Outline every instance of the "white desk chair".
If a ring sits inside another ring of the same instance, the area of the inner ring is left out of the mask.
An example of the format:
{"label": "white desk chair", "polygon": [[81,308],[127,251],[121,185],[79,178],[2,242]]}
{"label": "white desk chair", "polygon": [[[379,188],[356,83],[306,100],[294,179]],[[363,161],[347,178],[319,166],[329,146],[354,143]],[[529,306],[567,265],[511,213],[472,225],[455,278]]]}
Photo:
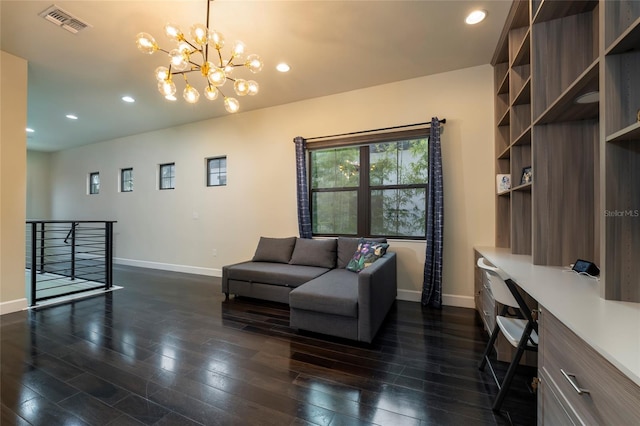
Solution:
{"label": "white desk chair", "polygon": [[[477,266],[486,273],[490,288],[495,300],[504,306],[496,318],[496,324],[492,332],[479,366],[480,371],[484,370],[485,365],[489,365],[493,378],[500,389],[492,407],[493,411],[499,411],[515,373],[516,369],[525,350],[537,351],[538,343],[538,326],[532,315],[531,311],[518,291],[515,284],[504,271],[488,264],[483,257],[477,260]],[[500,331],[510,344],[517,349],[502,382],[499,381],[488,357],[492,350]],[[510,308],[515,314],[509,314]]]}

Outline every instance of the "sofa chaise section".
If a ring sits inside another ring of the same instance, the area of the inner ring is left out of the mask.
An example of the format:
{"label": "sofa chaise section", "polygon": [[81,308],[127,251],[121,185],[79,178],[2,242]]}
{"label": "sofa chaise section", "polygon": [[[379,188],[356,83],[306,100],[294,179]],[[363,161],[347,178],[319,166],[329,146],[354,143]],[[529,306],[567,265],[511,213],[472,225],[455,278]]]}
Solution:
{"label": "sofa chaise section", "polygon": [[385,255],[358,273],[340,268],[334,269],[292,290],[289,295],[290,315],[290,327],[370,343],[375,336],[397,296],[397,267],[396,254],[388,251]]}

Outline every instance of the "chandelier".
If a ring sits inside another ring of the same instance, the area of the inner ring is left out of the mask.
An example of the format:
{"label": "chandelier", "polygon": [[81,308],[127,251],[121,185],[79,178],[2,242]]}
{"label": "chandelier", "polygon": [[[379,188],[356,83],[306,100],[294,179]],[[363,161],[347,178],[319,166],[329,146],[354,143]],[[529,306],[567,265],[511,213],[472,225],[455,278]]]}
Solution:
{"label": "chandelier", "polygon": [[233,97],[227,97],[221,90],[227,81],[233,82],[234,91],[239,96],[252,96],[258,93],[259,87],[256,81],[233,77],[236,67],[246,68],[253,73],[259,72],[263,67],[263,63],[260,57],[255,54],[245,55],[246,45],[238,40],[232,45],[230,55],[225,59],[222,50],[225,45],[225,40],[223,35],[215,30],[209,29],[209,11],[211,0],[207,0],[207,25],[195,24],[190,29],[191,40],[188,40],[178,27],[170,23],[166,24],[164,28],[165,34],[172,40],[176,42],[176,46],[170,50],[166,50],[159,47],[154,37],[147,33],[141,32],[136,36],[136,45],[141,52],[150,55],[157,51],[165,52],[169,58],[169,67],[160,66],[155,69],[155,76],[159,92],[166,98],[175,101],[176,85],[173,78],[179,79],[181,75],[184,80],[183,98],[189,103],[193,104],[199,101],[200,94],[196,88],[192,86],[188,79],[188,75],[200,75],[200,80],[205,79],[204,96],[209,100],[215,100],[221,96],[226,110],[231,113],[239,111],[239,101]]}

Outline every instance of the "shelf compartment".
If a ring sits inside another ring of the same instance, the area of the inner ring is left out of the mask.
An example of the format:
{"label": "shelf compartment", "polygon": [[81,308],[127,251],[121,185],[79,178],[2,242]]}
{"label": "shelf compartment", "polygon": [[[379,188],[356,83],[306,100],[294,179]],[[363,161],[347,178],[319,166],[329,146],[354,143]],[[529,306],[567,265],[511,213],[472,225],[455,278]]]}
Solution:
{"label": "shelf compartment", "polygon": [[606,141],[612,143],[627,141],[640,141],[640,122],[636,122],[630,126],[615,133],[609,136],[607,136]]}
{"label": "shelf compartment", "polygon": [[[503,122],[505,113],[507,115],[509,111],[509,101],[508,94],[500,94],[495,97],[495,104],[496,120],[498,123]],[[508,124],[508,121],[502,124]]]}
{"label": "shelf compartment", "polygon": [[543,0],[536,3],[538,3],[533,20],[534,24],[578,14],[591,11],[598,5],[598,0],[580,1],[565,1]]}
{"label": "shelf compartment", "polygon": [[616,55],[605,56],[605,78],[604,89],[605,111],[605,130],[607,135],[613,135],[637,123],[637,115],[640,108],[640,50]]}
{"label": "shelf compartment", "polygon": [[606,151],[606,196],[604,218],[606,234],[605,265],[605,298],[609,299],[632,302],[640,302],[640,287],[637,280],[640,275],[640,264],[636,255],[640,252],[640,190],[640,144],[633,141],[626,141],[616,144],[607,144]]}
{"label": "shelf compartment", "polygon": [[518,219],[512,221],[511,236],[511,250],[513,254],[518,254],[531,255],[532,251],[532,197],[531,192],[512,190],[511,194],[512,212],[513,216]]}
{"label": "shelf compartment", "polygon": [[512,103],[513,105],[530,104],[531,102],[531,77],[528,77],[525,81],[523,86],[520,91],[516,94],[515,98]]}
{"label": "shelf compartment", "polygon": [[505,148],[503,151],[498,154],[497,158],[500,159],[509,159],[510,157],[510,148]]}
{"label": "shelf compartment", "polygon": [[527,30],[525,37],[514,58],[512,64],[514,66],[522,65],[526,65],[530,64],[531,51],[530,46],[531,42],[530,41],[530,32],[531,31]]}
{"label": "shelf compartment", "polygon": [[510,124],[511,130],[511,142],[515,141],[527,128],[531,126],[531,104],[524,104],[522,105],[516,105],[511,108],[511,120]]}
{"label": "shelf compartment", "polygon": [[510,192],[507,192],[502,195],[496,197],[496,237],[495,244],[497,247],[510,248],[511,232],[511,203]]}
{"label": "shelf compartment", "polygon": [[532,255],[534,264],[560,266],[567,265],[578,259],[595,259],[599,252],[596,248],[596,211],[600,211],[596,198],[599,166],[599,127],[598,120],[587,120],[583,121],[540,125],[534,127],[532,136],[533,164],[533,181],[536,188],[532,191],[533,201],[533,251]]}
{"label": "shelf compartment", "polygon": [[611,47],[607,50],[606,54],[609,55],[616,54],[625,53],[629,51],[639,49],[640,43],[640,17],[635,22],[625,33],[621,35],[619,39],[614,42]]}
{"label": "shelf compartment", "polygon": [[[531,145],[521,145],[512,147],[511,160],[511,174],[512,190],[520,186],[523,169],[532,166],[532,159],[531,154],[532,152]],[[535,179],[535,170],[534,172],[534,181]]]}
{"label": "shelf compartment", "polygon": [[531,182],[529,183],[522,184],[515,186],[513,189],[512,187],[512,191],[516,191],[531,192],[532,188],[532,184]]}
{"label": "shelf compartment", "polygon": [[510,112],[507,108],[507,111],[504,112],[503,115],[498,118],[498,121],[497,126],[508,126],[510,123]]}
{"label": "shelf compartment", "polygon": [[529,145],[531,145],[531,126],[528,126],[513,142],[512,146]]}
{"label": "shelf compartment", "polygon": [[509,53],[511,66],[525,65],[530,64],[530,31],[528,26],[525,27],[514,29],[509,32]]}
{"label": "shelf compartment", "polygon": [[534,117],[539,117],[555,103],[568,88],[598,60],[599,55],[597,35],[594,31],[598,24],[598,7],[594,11],[536,24],[532,30],[532,97]]}
{"label": "shelf compartment", "polygon": [[498,156],[509,147],[510,143],[510,131],[509,126],[501,126],[496,128],[495,139],[495,152],[496,156]]}
{"label": "shelf compartment", "polygon": [[494,72],[494,83],[496,90],[496,94],[508,93],[508,74],[509,68],[508,63],[500,63],[495,65]]}
{"label": "shelf compartment", "polygon": [[[530,92],[531,69],[529,65],[514,66],[510,72],[510,100],[512,105],[515,104],[518,97],[522,97],[531,99]],[[529,87],[529,94],[523,93],[528,83]],[[520,104],[525,103],[531,103],[521,101]]]}
{"label": "shelf compartment", "polygon": [[580,104],[575,102],[576,98],[581,95],[590,92],[599,90],[599,61],[597,58],[555,101],[535,120],[535,124],[543,124],[591,119],[599,118],[599,103]]}
{"label": "shelf compartment", "polygon": [[616,1],[605,1],[604,15],[605,21],[605,44],[606,54],[612,54],[623,53],[638,45],[640,37],[639,31],[640,23],[640,3],[636,0],[620,0]]}

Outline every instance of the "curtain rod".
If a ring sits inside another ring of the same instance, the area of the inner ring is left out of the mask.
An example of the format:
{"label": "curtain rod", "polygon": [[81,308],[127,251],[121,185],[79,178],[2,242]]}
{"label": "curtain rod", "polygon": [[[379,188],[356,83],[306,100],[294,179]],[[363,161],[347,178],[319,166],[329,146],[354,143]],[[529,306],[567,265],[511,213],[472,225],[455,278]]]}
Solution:
{"label": "curtain rod", "polygon": [[[430,125],[432,122],[424,122],[422,123],[417,123],[390,127],[359,131],[352,132],[339,134],[322,136],[309,138],[305,138],[306,141],[321,139],[348,136],[359,134],[390,130],[425,125]],[[440,124],[446,124],[446,118],[438,120]]]}

